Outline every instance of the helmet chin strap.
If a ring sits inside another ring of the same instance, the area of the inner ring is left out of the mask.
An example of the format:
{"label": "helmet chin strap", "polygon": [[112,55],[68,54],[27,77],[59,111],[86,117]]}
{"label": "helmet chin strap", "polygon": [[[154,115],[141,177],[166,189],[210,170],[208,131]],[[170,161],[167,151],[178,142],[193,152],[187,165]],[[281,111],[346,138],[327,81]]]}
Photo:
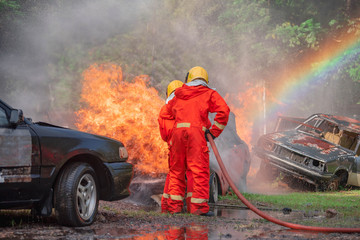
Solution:
{"label": "helmet chin strap", "polygon": [[189,82],[188,81],[189,72],[187,72],[185,79],[185,83]]}

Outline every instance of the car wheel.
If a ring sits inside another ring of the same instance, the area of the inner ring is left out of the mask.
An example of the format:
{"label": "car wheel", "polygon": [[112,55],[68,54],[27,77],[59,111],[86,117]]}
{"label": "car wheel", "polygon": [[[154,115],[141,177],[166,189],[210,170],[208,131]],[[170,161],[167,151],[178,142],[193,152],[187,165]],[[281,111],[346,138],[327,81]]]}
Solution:
{"label": "car wheel", "polygon": [[348,173],[344,171],[340,172],[342,173],[335,173],[338,175],[333,176],[329,182],[326,190],[331,191],[335,191],[339,189],[341,187],[345,187],[347,183],[348,177]]}
{"label": "car wheel", "polygon": [[55,186],[55,204],[54,202],[55,209],[55,214],[58,222],[63,225],[74,226],[86,226],[91,224],[94,222],[97,212],[99,197],[95,172],[89,164],[85,163],[73,163],[65,168],[62,172]]}
{"label": "car wheel", "polygon": [[328,191],[335,191],[339,189],[340,181],[340,177],[336,176],[334,176],[328,183],[326,189]]}
{"label": "car wheel", "polygon": [[209,198],[209,202],[212,203],[216,203],[218,200],[218,195],[219,191],[218,186],[218,182],[216,173],[211,173],[210,178],[210,185]]}

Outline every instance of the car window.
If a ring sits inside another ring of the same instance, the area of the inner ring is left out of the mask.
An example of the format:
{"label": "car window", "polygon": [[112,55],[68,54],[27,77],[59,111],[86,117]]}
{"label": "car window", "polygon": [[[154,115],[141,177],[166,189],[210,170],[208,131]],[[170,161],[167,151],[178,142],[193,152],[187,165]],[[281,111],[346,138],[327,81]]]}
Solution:
{"label": "car window", "polygon": [[358,138],[356,133],[352,132],[342,129],[338,126],[332,122],[328,121],[325,119],[319,117],[315,117],[308,120],[304,124],[299,127],[299,130],[307,132],[315,136],[320,137],[326,140],[335,144],[354,151],[358,150],[357,156],[360,152],[360,148],[356,148],[357,142],[357,138]]}
{"label": "car window", "polygon": [[7,118],[6,113],[4,109],[0,107],[0,127],[5,127],[9,126],[9,122]]}
{"label": "car window", "polygon": [[320,125],[322,125],[323,121],[324,120],[318,117],[314,117],[314,118],[307,120],[302,124],[298,127],[299,130],[311,133],[320,133],[322,129]]}
{"label": "car window", "polygon": [[334,128],[337,127],[336,125],[328,121],[326,121],[324,120],[319,126],[320,129],[324,132],[333,132]]}

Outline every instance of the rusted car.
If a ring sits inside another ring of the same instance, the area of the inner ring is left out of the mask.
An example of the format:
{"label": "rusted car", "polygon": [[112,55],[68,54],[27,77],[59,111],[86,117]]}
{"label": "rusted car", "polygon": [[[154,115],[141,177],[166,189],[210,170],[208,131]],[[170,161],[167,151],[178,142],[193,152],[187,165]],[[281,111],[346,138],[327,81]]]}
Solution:
{"label": "rusted car", "polygon": [[[242,192],[246,192],[247,188],[246,178],[250,167],[251,161],[250,152],[248,146],[238,135],[236,129],[236,123],[235,116],[231,111],[227,126],[219,137],[215,139],[215,144],[216,144],[226,169],[237,188]],[[210,149],[210,180],[209,203],[217,203],[219,195],[226,195],[230,187],[226,179],[219,166],[212,149]]]}
{"label": "rusted car", "polygon": [[133,164],[127,163],[128,155],[125,147],[121,142],[104,137],[86,133],[41,122],[33,123],[30,119],[23,116],[22,110],[13,108],[4,102],[0,100],[0,209],[32,209],[33,213],[49,217],[54,207],[56,218],[60,224],[72,226],[83,226],[93,224],[97,211],[99,199],[109,201],[119,200],[128,197],[130,193],[128,189],[133,175]]}
{"label": "rusted car", "polygon": [[270,172],[277,174],[281,173],[285,176],[294,177],[305,181],[315,186],[317,190],[336,190],[341,186],[343,187],[347,185],[360,186],[360,159],[359,155],[360,151],[359,147],[360,143],[360,121],[348,117],[323,114],[314,114],[302,122],[297,120],[298,126],[293,129],[266,134],[260,137],[257,144],[254,148],[255,154],[262,160],[261,165],[261,169],[273,170]]}

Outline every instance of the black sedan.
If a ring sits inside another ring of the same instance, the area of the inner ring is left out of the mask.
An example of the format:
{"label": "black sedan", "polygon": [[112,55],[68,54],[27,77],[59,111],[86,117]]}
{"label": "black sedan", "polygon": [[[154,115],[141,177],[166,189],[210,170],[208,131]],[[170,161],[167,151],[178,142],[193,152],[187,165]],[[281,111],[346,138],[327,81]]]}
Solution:
{"label": "black sedan", "polygon": [[125,147],[121,142],[108,138],[48,124],[41,122],[34,123],[28,118],[24,118],[22,110],[12,108],[0,99],[0,209],[32,209],[37,215],[49,216],[54,208],[57,221],[61,224],[71,226],[83,226],[92,224],[96,217],[99,200],[113,201],[123,199],[131,194],[128,189],[133,175],[133,164],[127,163],[128,155]]}

